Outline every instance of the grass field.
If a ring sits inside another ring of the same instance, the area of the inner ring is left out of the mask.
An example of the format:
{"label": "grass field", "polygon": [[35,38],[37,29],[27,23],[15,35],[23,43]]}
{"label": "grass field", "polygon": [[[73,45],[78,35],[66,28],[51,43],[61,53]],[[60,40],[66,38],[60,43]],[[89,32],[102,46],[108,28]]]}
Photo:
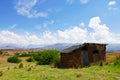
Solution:
{"label": "grass field", "polygon": [[[0,72],[1,72],[4,74],[0,76],[0,80],[120,80],[120,66],[115,66],[111,64],[110,64],[103,66],[92,66],[87,68],[71,69],[64,69],[56,68],[52,68],[48,65],[41,65],[41,66],[34,64],[36,63],[31,62],[31,63],[23,61],[23,63],[22,61],[24,67],[22,68],[18,68],[19,64],[16,64],[4,62],[0,62]],[[108,60],[114,60],[114,56],[107,56]]]}

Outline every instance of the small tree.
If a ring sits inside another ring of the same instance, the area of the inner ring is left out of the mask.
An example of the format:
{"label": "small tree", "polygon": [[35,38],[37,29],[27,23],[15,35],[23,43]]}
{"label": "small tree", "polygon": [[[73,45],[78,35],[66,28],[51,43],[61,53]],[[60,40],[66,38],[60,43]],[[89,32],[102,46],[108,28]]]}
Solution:
{"label": "small tree", "polygon": [[6,60],[9,62],[14,63],[18,63],[22,61],[16,56],[12,56],[14,57],[10,57]]}
{"label": "small tree", "polygon": [[41,65],[56,64],[54,65],[58,64],[59,60],[59,51],[55,50],[46,50],[42,52],[41,53],[41,54],[39,58],[38,64]]}

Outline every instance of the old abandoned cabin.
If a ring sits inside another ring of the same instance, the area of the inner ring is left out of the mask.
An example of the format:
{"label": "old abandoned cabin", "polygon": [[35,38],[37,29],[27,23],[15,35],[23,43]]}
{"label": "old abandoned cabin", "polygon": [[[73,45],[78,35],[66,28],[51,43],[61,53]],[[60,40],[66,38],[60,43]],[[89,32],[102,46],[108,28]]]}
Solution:
{"label": "old abandoned cabin", "polygon": [[83,43],[85,44],[73,46],[66,49],[62,51],[61,52],[61,67],[64,68],[69,68],[76,67],[76,68],[80,66],[80,65],[85,66],[87,66],[91,63],[99,61],[106,61],[106,44],[91,43]]}

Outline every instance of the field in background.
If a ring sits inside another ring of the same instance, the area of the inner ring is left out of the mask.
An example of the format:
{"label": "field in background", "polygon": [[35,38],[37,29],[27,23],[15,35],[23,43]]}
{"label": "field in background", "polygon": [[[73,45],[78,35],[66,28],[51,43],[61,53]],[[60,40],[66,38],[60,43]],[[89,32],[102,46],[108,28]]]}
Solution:
{"label": "field in background", "polygon": [[[26,57],[22,59],[23,68],[19,68],[20,63],[18,64],[10,63],[6,62],[7,57],[0,57],[0,72],[4,73],[0,76],[0,80],[120,80],[120,66],[114,66],[111,64],[110,64],[103,66],[93,66],[85,68],[73,69],[66,69],[54,68],[50,65],[36,65],[36,63],[34,62],[27,62],[25,61]],[[114,53],[108,53],[106,54],[107,60],[110,63],[112,63],[112,60],[113,62],[116,56],[120,56],[120,52],[116,52]]]}

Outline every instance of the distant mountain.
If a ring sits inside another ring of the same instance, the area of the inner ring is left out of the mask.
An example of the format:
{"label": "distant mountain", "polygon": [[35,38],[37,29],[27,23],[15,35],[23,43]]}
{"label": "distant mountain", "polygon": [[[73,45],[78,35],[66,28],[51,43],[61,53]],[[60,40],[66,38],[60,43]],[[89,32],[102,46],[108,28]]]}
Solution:
{"label": "distant mountain", "polygon": [[0,44],[0,49],[21,49],[23,47],[15,44],[2,44],[1,46]]}
{"label": "distant mountain", "polygon": [[[55,49],[61,51],[71,46],[76,45],[80,45],[80,43],[56,43],[58,44],[44,45],[31,45],[33,44],[26,46],[22,46],[14,44],[8,44],[0,45],[0,49],[27,49],[40,50],[51,49]],[[108,44],[107,47],[106,51],[111,52],[120,51],[120,44]]]}
{"label": "distant mountain", "polygon": [[60,51],[65,49],[66,48],[67,48],[73,45],[77,45],[76,44],[70,43],[58,43],[56,44],[48,45],[41,48],[39,49],[55,49]]}
{"label": "distant mountain", "polygon": [[107,47],[106,51],[111,52],[120,51],[120,44],[108,44]]}
{"label": "distant mountain", "polygon": [[[60,43],[56,44],[50,45],[40,48],[43,49],[53,49],[60,50],[60,51],[71,46],[76,45],[80,45],[80,43],[74,43],[76,44],[70,43]],[[106,51],[109,52],[115,52],[120,51],[120,44],[108,44],[106,47]]]}

